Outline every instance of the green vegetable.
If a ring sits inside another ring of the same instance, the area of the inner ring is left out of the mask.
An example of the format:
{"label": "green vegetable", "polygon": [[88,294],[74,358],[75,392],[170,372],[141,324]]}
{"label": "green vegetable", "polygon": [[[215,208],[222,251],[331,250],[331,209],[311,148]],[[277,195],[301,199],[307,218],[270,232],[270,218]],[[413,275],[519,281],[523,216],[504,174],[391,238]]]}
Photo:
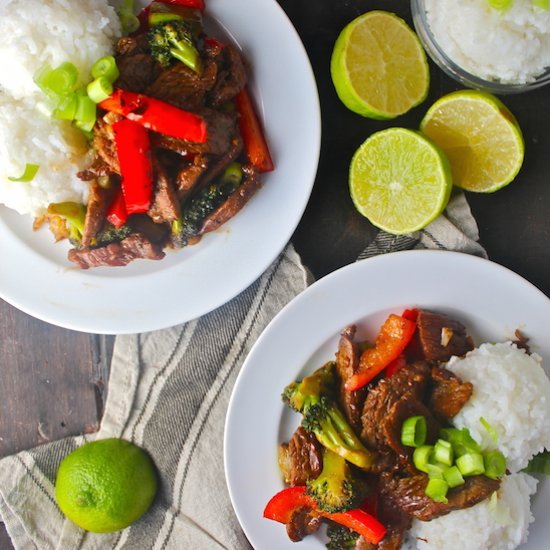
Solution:
{"label": "green vegetable", "polygon": [[355,549],[359,535],[358,533],[342,525],[336,524],[330,524],[327,528],[327,536],[329,540],[326,546],[327,550],[348,550]]}
{"label": "green vegetable", "polygon": [[366,485],[354,477],[350,466],[346,460],[341,456],[330,450],[325,448],[323,451],[323,464],[321,473],[316,479],[312,480],[307,483],[307,493],[314,498],[317,504],[320,509],[329,513],[334,513],[343,512],[356,507],[365,496]]}
{"label": "green vegetable", "polygon": [[444,479],[430,478],[427,485],[425,490],[425,494],[433,500],[437,502],[442,502],[447,503],[448,501],[446,497],[449,487],[447,483]]}
{"label": "green vegetable", "polygon": [[134,0],[123,0],[123,1],[118,11],[118,14],[122,29],[124,34],[129,34],[134,32],[138,30],[140,26],[139,20],[134,12]]}
{"label": "green vegetable", "polygon": [[504,475],[506,471],[506,459],[502,453],[497,450],[485,452],[483,456],[484,464],[484,474],[488,477],[494,479],[498,479]]}
{"label": "green vegetable", "polygon": [[87,85],[87,94],[90,99],[96,104],[108,98],[112,94],[113,90],[112,83],[104,76],[102,76],[97,78]]}
{"label": "green vegetable", "polygon": [[470,453],[481,453],[481,448],[477,442],[472,438],[467,428],[458,429],[456,428],[445,428],[440,431],[440,437],[445,440],[449,441],[452,445],[455,455],[460,456]]}
{"label": "green vegetable", "polygon": [[65,219],[69,229],[69,237],[71,241],[79,241],[84,230],[86,211],[84,204],[68,201],[66,202],[56,203],[52,203],[48,206],[47,211],[50,214],[60,216]]}
{"label": "green vegetable", "polygon": [[335,385],[335,362],[329,362],[302,380],[290,384],[285,388],[282,396],[285,403],[293,409],[303,415],[302,426],[306,429],[313,432],[320,443],[325,447],[340,455],[351,463],[365,470],[369,470],[374,462],[375,454],[365,448],[343,415],[334,402],[333,389]]}
{"label": "green vegetable", "polygon": [[238,188],[242,181],[243,175],[240,163],[231,163],[226,169],[220,179],[203,189],[186,204],[182,210],[181,217],[172,223],[171,231],[172,237],[172,243],[177,247],[181,247],[186,246],[191,238],[199,234],[203,223],[206,217],[227,200],[230,194]]}
{"label": "green vegetable", "polygon": [[535,473],[539,474],[550,475],[550,451],[545,450],[532,458],[527,466],[523,471],[529,473]]}
{"label": "green vegetable", "polygon": [[550,9],[550,0],[532,0],[533,5],[544,10],[546,10]]}
{"label": "green vegetable", "polygon": [[153,26],[148,33],[148,41],[151,47],[151,54],[163,67],[167,67],[176,59],[182,62],[191,69],[199,74],[202,70],[202,65],[199,53],[194,42],[193,31],[193,26],[191,22],[180,20],[173,20],[163,22]]}
{"label": "green vegetable", "polygon": [[39,169],[39,165],[27,163],[23,172],[21,176],[17,177],[8,177],[8,180],[15,182],[23,182],[27,183],[33,180],[35,176]]}
{"label": "green vegetable", "polygon": [[508,10],[511,6],[513,2],[513,0],[488,0],[490,6],[497,10],[504,11]]}
{"label": "green vegetable", "polygon": [[76,85],[78,78],[78,71],[74,64],[69,62],[65,62],[60,64],[57,68],[52,69],[48,64],[38,71],[34,78],[35,82],[46,95],[51,96],[62,96],[71,93]]}
{"label": "green vegetable", "polygon": [[480,422],[487,431],[492,440],[496,443],[498,442],[498,434],[494,427],[487,422],[484,417],[480,417]]}
{"label": "green vegetable", "polygon": [[428,467],[431,457],[433,453],[433,446],[429,445],[423,445],[425,446],[417,447],[413,453],[413,464],[419,471],[423,472],[428,473]]}
{"label": "green vegetable", "polygon": [[456,487],[461,485],[465,483],[464,478],[460,472],[460,471],[456,465],[453,465],[445,470],[443,473],[443,477],[446,482],[450,488]]}
{"label": "green vegetable", "polygon": [[483,474],[485,471],[484,464],[483,455],[479,453],[467,453],[458,457],[456,461],[456,465],[460,471],[463,476],[470,476]]}
{"label": "green vegetable", "polygon": [[96,61],[92,67],[91,72],[93,78],[95,79],[103,77],[112,83],[117,80],[120,74],[114,57],[110,55],[101,58]]}
{"label": "green vegetable", "polygon": [[453,448],[450,442],[439,438],[434,447],[434,457],[435,461],[449,466],[453,465],[454,453]]}
{"label": "green vegetable", "polygon": [[425,444],[427,432],[427,424],[424,416],[414,416],[405,420],[402,426],[401,435],[401,443],[406,446],[413,447],[419,447]]}

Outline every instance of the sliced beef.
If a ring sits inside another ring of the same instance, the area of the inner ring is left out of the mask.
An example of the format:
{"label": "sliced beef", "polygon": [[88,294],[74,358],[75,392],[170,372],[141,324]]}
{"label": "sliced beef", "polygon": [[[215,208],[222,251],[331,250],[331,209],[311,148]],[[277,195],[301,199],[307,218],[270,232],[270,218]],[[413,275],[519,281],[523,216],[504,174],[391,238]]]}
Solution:
{"label": "sliced beef", "polygon": [[378,550],[397,550],[401,549],[406,533],[411,526],[412,520],[411,516],[405,513],[384,495],[380,495],[378,499],[377,513],[379,521],[385,526],[387,530],[384,537],[377,546]]}
{"label": "sliced beef", "polygon": [[239,212],[261,186],[259,175],[257,171],[250,165],[246,165],[242,167],[244,174],[244,180],[234,192],[216,209],[204,219],[200,231],[200,235],[216,230]]}
{"label": "sliced beef", "polygon": [[105,162],[101,156],[96,156],[91,165],[87,168],[77,173],[78,178],[84,181],[91,181],[103,177],[107,177],[113,173],[112,168]]}
{"label": "sliced beef", "polygon": [[199,154],[222,155],[230,149],[233,138],[237,134],[236,119],[234,114],[223,112],[214,111],[210,109],[203,109],[197,113],[204,117],[207,123],[208,131],[208,140],[204,143],[197,143],[157,133],[151,133],[151,143],[154,148],[168,149],[177,153],[183,156],[188,156],[194,154]]}
{"label": "sliced beef", "polygon": [[338,404],[352,427],[359,434],[361,430],[361,417],[367,390],[366,386],[356,391],[346,391],[344,386],[347,380],[353,376],[357,371],[359,365],[360,351],[358,346],[354,339],[357,328],[353,325],[348,327],[341,333],[338,348],[336,355],[336,369],[338,380]]}
{"label": "sliced beef", "polygon": [[362,425],[361,436],[364,442],[372,449],[376,449],[383,452],[389,449],[387,438],[384,427],[384,421],[391,407],[406,393],[410,393],[416,398],[420,400],[423,396],[428,382],[430,370],[426,363],[418,361],[402,368],[389,378],[382,379],[373,387],[369,389],[364,405],[361,419]]}
{"label": "sliced beef", "polygon": [[128,55],[120,56],[117,60],[117,64],[120,74],[114,84],[115,87],[138,93],[144,93],[159,77],[160,68],[156,61],[147,53],[134,53]]}
{"label": "sliced beef", "polygon": [[238,133],[232,137],[228,150],[223,154],[213,159],[211,164],[205,174],[201,179],[200,186],[203,187],[207,185],[223,173],[228,166],[239,157],[243,149],[243,142],[240,134]]}
{"label": "sliced beef", "polygon": [[452,419],[461,410],[464,405],[471,397],[473,390],[473,385],[469,382],[464,382],[450,370],[440,367],[433,367],[431,371],[432,385],[429,396],[429,404],[430,408],[437,417],[443,421]]}
{"label": "sliced beef", "polygon": [[175,188],[165,169],[161,163],[155,160],[154,163],[155,183],[153,201],[148,213],[151,219],[156,223],[169,223],[176,220],[180,217],[180,206],[178,196]]}
{"label": "sliced beef", "polygon": [[218,68],[216,80],[212,90],[208,93],[208,103],[214,107],[218,107],[231,100],[245,87],[247,80],[246,68],[240,52],[236,48],[231,45],[227,45],[214,57]]}
{"label": "sliced beef", "polygon": [[201,178],[208,168],[208,157],[204,155],[195,155],[190,163],[183,164],[179,169],[176,175],[175,182],[179,199],[183,202],[197,186]]}
{"label": "sliced beef", "polygon": [[466,332],[466,328],[461,323],[442,314],[432,312],[425,310],[419,310],[417,320],[417,335],[423,355],[428,360],[445,362],[455,355],[460,357],[475,347],[471,338]]}
{"label": "sliced beef", "polygon": [[500,484],[498,480],[494,480],[483,476],[473,476],[465,478],[465,484],[449,490],[447,494],[447,503],[434,501],[424,493],[428,482],[428,476],[424,474],[418,474],[411,477],[401,478],[384,473],[381,477],[381,491],[392,504],[407,514],[423,521],[427,521],[447,514],[452,511],[471,507],[488,497],[499,488]]}
{"label": "sliced beef", "polygon": [[123,117],[113,113],[108,113],[103,117],[98,120],[94,127],[93,145],[102,162],[107,166],[110,173],[120,174],[120,169],[112,125]]}
{"label": "sliced beef", "polygon": [[287,534],[290,540],[294,542],[299,542],[306,536],[311,534],[317,531],[321,524],[321,519],[319,516],[312,514],[310,509],[305,506],[294,511],[289,522],[286,526]]}
{"label": "sliced beef", "polygon": [[85,248],[90,246],[96,235],[100,232],[104,225],[106,213],[113,196],[113,188],[103,188],[94,181],[90,186],[89,196],[86,213],[84,228],[81,240],[81,246]]}
{"label": "sliced beef", "polygon": [[217,64],[210,60],[206,60],[203,69],[200,74],[194,71],[181,62],[174,63],[171,67],[161,72],[158,76],[144,91],[145,95],[165,101],[186,110],[195,111],[201,108],[204,104],[205,94],[215,86],[218,69]]}
{"label": "sliced beef", "polygon": [[291,485],[305,485],[307,481],[317,478],[320,474],[322,469],[322,447],[313,433],[299,427],[290,440],[288,444],[281,445],[279,451],[279,464],[286,482]]}
{"label": "sliced beef", "polygon": [[137,234],[133,234],[119,242],[114,242],[102,247],[94,248],[71,249],[68,254],[68,259],[76,264],[82,269],[87,269],[91,267],[108,266],[124,266],[134,260],[139,258],[155,260],[161,260],[165,255],[160,244],[153,243],[141,235]]}
{"label": "sliced beef", "polygon": [[126,36],[119,39],[115,47],[117,57],[117,61],[123,56],[128,55],[132,55],[149,52],[150,48],[148,42],[146,34],[140,34],[134,37]]}

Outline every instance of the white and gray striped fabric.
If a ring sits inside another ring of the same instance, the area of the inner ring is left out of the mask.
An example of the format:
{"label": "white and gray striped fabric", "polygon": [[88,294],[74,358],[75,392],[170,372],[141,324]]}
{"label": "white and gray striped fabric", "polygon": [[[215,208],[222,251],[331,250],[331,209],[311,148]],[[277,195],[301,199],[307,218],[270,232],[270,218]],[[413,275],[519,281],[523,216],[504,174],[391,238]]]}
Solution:
{"label": "white and gray striped fabric", "polygon": [[[99,433],[94,436],[69,438],[0,460],[0,515],[17,550],[127,549],[132,550],[238,550],[250,548],[234,514],[226,487],[223,466],[223,432],[226,412],[232,388],[244,359],[262,331],[281,308],[309,285],[308,273],[290,245],[261,277],[245,291],[226,305],[198,319],[173,328],[146,334],[119,336],[116,340],[104,416]],[[124,531],[101,535],[86,533],[64,518],[55,503],[54,488],[56,470],[63,457],[85,441],[95,438],[120,437],[134,441],[150,453],[158,469],[161,481],[159,493],[150,511],[140,520]],[[431,248],[461,251],[485,257],[485,252],[478,242],[477,227],[464,196],[458,193],[451,201],[445,213],[423,231],[410,235],[396,236],[380,233],[360,256],[359,261],[379,254],[414,248]]]}

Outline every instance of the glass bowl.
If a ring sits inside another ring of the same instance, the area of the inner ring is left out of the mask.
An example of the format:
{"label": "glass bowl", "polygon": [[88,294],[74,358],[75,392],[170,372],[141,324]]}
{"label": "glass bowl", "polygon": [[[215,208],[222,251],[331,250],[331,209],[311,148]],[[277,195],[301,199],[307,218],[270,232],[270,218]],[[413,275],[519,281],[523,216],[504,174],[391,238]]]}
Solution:
{"label": "glass bowl", "polygon": [[550,83],[550,67],[531,81],[524,83],[511,83],[485,79],[475,75],[453,61],[438,42],[429,24],[424,0],[411,0],[411,10],[415,29],[426,51],[433,61],[448,75],[465,86],[497,94],[508,94],[524,92],[538,88]]}

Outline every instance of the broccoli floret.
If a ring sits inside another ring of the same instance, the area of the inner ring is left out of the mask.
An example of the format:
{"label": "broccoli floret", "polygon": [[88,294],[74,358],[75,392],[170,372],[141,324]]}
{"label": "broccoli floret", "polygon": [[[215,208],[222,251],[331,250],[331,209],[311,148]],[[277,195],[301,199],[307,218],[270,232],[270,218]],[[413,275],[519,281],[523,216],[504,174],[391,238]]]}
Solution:
{"label": "broccoli floret", "polygon": [[313,432],[321,444],[344,458],[351,463],[364,470],[369,470],[374,462],[375,454],[371,451],[365,448],[334,401],[333,396],[336,385],[335,370],[335,362],[329,362],[299,382],[293,382],[284,389],[282,397],[284,402],[296,411],[303,415],[302,426],[306,429]]}
{"label": "broccoli floret", "polygon": [[336,524],[330,524],[327,529],[327,534],[329,541],[326,546],[327,550],[347,550],[355,548],[359,537],[359,534],[352,530],[344,526]]}
{"label": "broccoli floret", "polygon": [[367,487],[365,483],[353,475],[352,467],[343,457],[328,449],[323,450],[323,464],[321,474],[316,478],[307,482],[307,493],[315,499],[320,509],[329,513],[343,512],[355,507],[362,501],[366,494]]}
{"label": "broccoli floret", "polygon": [[182,20],[171,20],[154,25],[147,34],[152,56],[164,67],[168,67],[176,59],[182,62],[196,72],[201,73],[201,59],[194,40],[193,33],[193,27],[190,22]]}
{"label": "broccoli floret", "polygon": [[93,246],[103,246],[113,242],[117,242],[121,241],[133,233],[133,229],[128,225],[124,225],[119,228],[107,223],[103,229],[96,235],[93,242]]}

